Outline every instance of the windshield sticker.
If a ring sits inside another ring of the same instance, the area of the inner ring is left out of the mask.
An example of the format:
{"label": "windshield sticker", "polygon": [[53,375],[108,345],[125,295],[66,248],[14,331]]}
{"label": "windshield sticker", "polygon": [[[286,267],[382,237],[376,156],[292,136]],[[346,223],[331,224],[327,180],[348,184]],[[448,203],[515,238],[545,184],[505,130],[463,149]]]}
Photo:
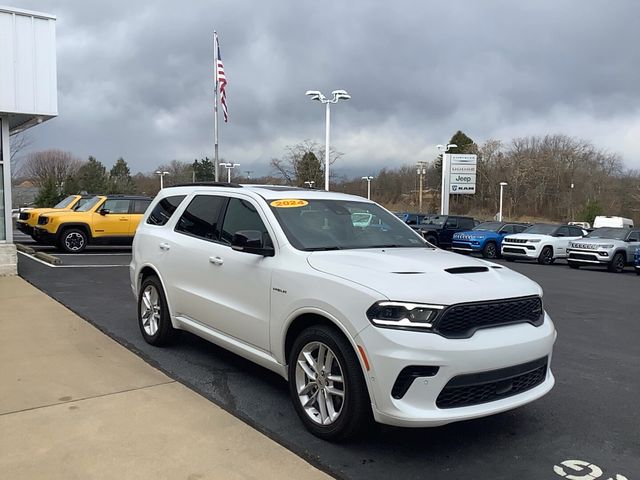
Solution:
{"label": "windshield sticker", "polygon": [[308,205],[308,201],[299,199],[281,199],[270,202],[270,206],[277,208],[293,208],[302,207]]}

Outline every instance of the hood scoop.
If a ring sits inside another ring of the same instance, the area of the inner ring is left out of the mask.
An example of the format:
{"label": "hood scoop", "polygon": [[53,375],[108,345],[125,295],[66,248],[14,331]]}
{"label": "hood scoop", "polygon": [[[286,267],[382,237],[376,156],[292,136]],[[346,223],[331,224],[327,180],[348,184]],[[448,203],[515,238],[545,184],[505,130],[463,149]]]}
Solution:
{"label": "hood scoop", "polygon": [[390,273],[401,275],[415,275],[424,274],[427,272],[419,271],[395,271],[397,272],[392,272]]}
{"label": "hood scoop", "polygon": [[445,271],[451,274],[458,274],[477,273],[488,272],[490,268],[482,266],[465,266],[461,267],[456,267],[445,269]]}

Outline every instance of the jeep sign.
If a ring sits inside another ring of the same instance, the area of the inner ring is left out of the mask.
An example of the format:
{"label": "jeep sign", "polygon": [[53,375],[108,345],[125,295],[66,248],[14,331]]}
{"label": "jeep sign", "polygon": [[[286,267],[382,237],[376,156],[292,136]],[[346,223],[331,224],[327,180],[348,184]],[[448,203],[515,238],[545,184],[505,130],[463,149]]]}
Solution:
{"label": "jeep sign", "polygon": [[454,194],[476,194],[476,174],[477,156],[466,154],[450,154],[449,186],[449,193]]}

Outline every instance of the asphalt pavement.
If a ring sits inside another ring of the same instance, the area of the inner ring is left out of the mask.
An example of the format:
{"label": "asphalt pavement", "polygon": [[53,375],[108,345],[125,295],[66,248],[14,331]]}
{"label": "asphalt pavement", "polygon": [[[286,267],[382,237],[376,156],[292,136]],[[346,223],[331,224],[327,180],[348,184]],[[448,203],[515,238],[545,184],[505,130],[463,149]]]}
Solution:
{"label": "asphalt pavement", "polygon": [[414,478],[445,479],[542,479],[573,478],[589,480],[600,470],[602,479],[629,480],[640,478],[640,313],[640,279],[630,269],[621,275],[594,269],[572,270],[560,262],[552,266],[499,262],[528,276],[542,285],[545,291],[545,307],[555,322],[559,335],[551,365],[557,381],[553,391],[545,397],[522,408],[491,417],[429,429],[408,429],[380,426],[365,439],[350,443],[330,444],[310,435],[300,423],[292,407],[286,384],[280,377],[237,356],[185,332],[175,346],[163,350],[150,346],[143,341],[136,322],[136,305],[129,286],[126,251],[108,251],[103,267],[97,264],[100,251],[93,250],[53,268],[20,253],[18,267],[20,275],[168,375],[196,391],[325,471],[339,478],[362,479]]}

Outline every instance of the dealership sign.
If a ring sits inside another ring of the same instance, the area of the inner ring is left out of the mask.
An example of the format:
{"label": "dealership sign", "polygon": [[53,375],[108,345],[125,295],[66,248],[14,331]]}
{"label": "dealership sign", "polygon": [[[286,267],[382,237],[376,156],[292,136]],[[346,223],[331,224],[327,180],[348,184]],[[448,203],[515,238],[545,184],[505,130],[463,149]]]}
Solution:
{"label": "dealership sign", "polygon": [[476,179],[477,155],[461,154],[449,154],[449,194],[476,194]]}

